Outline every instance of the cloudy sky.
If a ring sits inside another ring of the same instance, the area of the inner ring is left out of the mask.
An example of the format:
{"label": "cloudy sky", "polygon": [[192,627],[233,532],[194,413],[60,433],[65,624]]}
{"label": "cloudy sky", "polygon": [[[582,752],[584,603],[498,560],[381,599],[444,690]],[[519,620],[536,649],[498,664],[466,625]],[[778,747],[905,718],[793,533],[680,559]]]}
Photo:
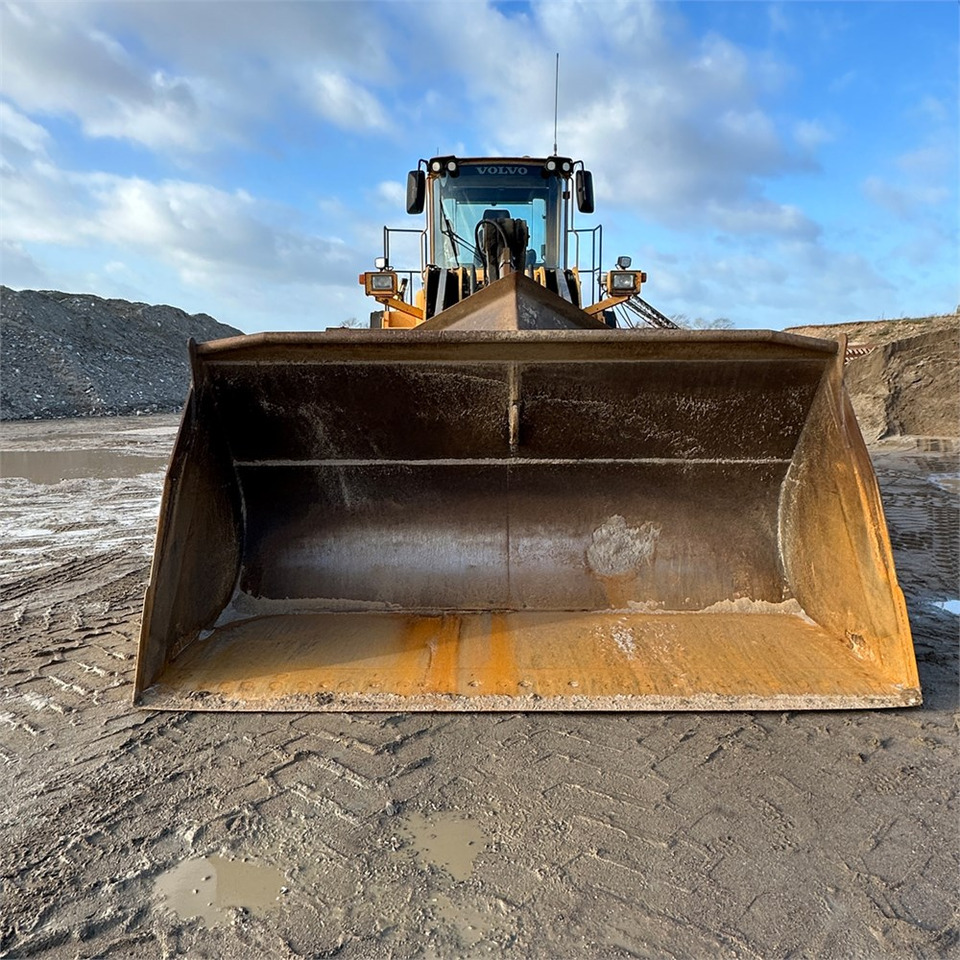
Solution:
{"label": "cloudy sky", "polygon": [[0,58],[0,281],[15,288],[55,289],[177,305],[247,330],[318,329],[369,316],[356,276],[380,254],[383,225],[417,226],[403,211],[402,180],[419,158],[434,155],[546,155],[553,144],[554,55],[560,54],[559,148],[594,170],[598,211],[579,225],[604,224],[606,253],[627,254],[650,275],[643,295],[667,314],[729,319],[742,328],[951,312],[958,304],[958,5],[954,2],[547,2],[202,2],[92,2],[3,4]]}

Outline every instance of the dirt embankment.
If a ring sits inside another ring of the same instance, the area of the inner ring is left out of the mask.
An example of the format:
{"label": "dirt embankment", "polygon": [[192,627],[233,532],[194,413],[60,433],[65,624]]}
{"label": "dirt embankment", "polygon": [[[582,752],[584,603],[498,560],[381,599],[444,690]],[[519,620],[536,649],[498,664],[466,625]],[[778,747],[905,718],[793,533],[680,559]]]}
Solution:
{"label": "dirt embankment", "polygon": [[242,332],[203,314],[190,315],[176,308],[49,291],[16,291],[0,287],[0,320],[2,324],[2,353],[0,357],[0,420],[44,419],[96,415],[116,415],[178,411],[182,406],[190,379],[186,343],[189,337],[201,341],[238,335]]}
{"label": "dirt embankment", "polygon": [[960,433],[960,316],[955,315],[791,328],[788,332],[827,338],[846,335],[850,347],[868,349],[851,358],[845,369],[845,380],[866,442],[898,436],[957,437]]}

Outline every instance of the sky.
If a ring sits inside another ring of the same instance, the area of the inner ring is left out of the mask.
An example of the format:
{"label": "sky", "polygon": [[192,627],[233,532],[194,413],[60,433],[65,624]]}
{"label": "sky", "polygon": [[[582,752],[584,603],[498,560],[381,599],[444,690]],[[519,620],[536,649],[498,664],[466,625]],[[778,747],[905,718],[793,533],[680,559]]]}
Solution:
{"label": "sky", "polygon": [[558,152],[584,161],[596,179],[597,213],[577,218],[581,228],[603,224],[605,267],[624,254],[649,275],[642,296],[668,316],[729,320],[740,329],[951,313],[960,301],[960,246],[958,242],[958,6],[956,2],[653,2],[447,0],[443,2],[246,2],[191,0],[47,3],[4,2],[0,22],[0,282],[17,289],[52,289],[176,306],[210,314],[247,332],[316,329],[366,321],[376,303],[365,298],[356,278],[382,253],[383,226],[419,227],[404,211],[404,176],[423,156],[547,156],[553,147],[555,56],[560,53]]}

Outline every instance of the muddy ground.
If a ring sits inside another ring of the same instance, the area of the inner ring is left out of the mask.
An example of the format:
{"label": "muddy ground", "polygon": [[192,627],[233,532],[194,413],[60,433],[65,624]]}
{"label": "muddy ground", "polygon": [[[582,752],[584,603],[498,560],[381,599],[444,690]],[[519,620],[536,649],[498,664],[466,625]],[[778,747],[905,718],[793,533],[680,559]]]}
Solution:
{"label": "muddy ground", "polygon": [[135,642],[164,465],[176,424],[170,416],[3,424],[0,580],[0,792],[0,955],[7,957],[117,957],[566,958],[871,958],[960,956],[957,916],[958,839],[958,469],[955,441],[900,440],[873,449],[918,656],[925,705],[901,711],[707,714],[291,715],[148,713],[130,708]]}

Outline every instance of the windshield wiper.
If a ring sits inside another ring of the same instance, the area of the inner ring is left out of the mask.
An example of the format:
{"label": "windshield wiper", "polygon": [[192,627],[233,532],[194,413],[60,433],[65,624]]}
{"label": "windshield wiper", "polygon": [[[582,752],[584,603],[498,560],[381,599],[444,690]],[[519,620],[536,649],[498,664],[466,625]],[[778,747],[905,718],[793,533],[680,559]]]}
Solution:
{"label": "windshield wiper", "polygon": [[457,242],[458,238],[446,213],[441,206],[441,210],[443,218],[444,226],[442,232],[450,241],[452,250],[454,257],[456,266],[460,268],[459,254],[459,250]]}

